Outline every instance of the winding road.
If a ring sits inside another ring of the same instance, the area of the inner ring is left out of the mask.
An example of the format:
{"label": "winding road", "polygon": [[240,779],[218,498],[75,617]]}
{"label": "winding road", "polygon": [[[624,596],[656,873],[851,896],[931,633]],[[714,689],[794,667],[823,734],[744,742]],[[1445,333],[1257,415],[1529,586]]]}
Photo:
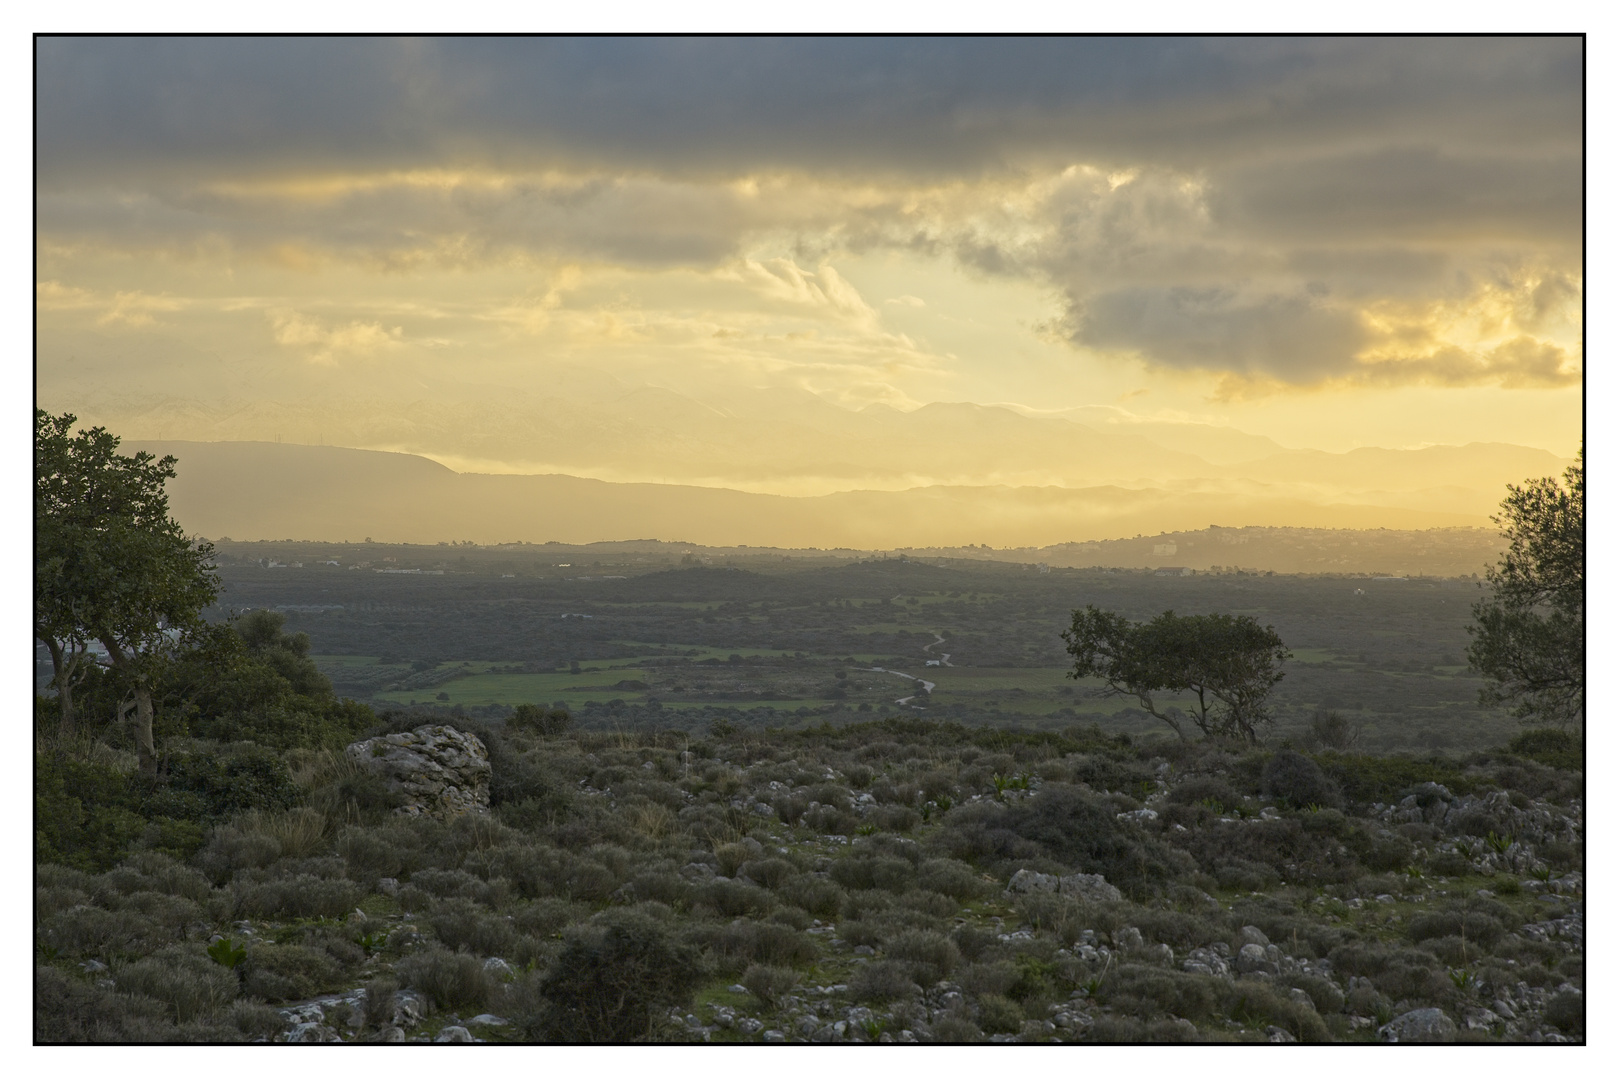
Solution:
{"label": "winding road", "polygon": [[[870,671],[887,673],[908,679],[914,682],[922,682],[925,691],[931,694],[936,685],[933,681],[918,678],[902,671],[873,667]],[[936,640],[924,648],[924,652],[930,652],[945,642],[944,637],[936,632]],[[920,706],[909,706],[913,694],[896,700],[896,704],[916,708],[923,708]],[[940,662],[942,666],[954,666],[949,663],[950,653],[941,653]]]}

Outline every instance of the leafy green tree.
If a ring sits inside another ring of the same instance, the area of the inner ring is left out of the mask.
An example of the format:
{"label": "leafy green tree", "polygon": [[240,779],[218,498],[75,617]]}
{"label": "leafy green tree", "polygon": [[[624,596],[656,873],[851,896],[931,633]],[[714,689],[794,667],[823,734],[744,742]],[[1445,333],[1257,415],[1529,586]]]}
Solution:
{"label": "leafy green tree", "polygon": [[141,452],[127,458],[116,451],[121,440],[99,427],[70,434],[75,415],[55,416],[36,409],[35,498],[36,546],[35,579],[35,632],[51,650],[65,734],[74,731],[71,687],[91,640],[100,643],[125,690],[142,770],[155,771],[152,682],[174,644],[206,627],[200,613],[217,598],[219,579],[212,567],[212,545],[190,541],[169,514],[165,482],[175,476],[175,459]]}
{"label": "leafy green tree", "polygon": [[1486,572],[1492,595],[1474,605],[1468,661],[1489,680],[1480,693],[1483,704],[1510,703],[1516,716],[1535,723],[1584,726],[1584,550],[1584,447],[1573,465],[1565,471],[1562,485],[1554,476],[1532,480],[1521,487],[1511,485],[1500,514],[1493,517],[1509,544],[1499,564]]}
{"label": "leafy green tree", "polygon": [[706,975],[700,951],[676,939],[663,924],[638,911],[608,911],[596,921],[568,928],[562,949],[539,981],[539,990],[549,1004],[533,1024],[538,1035],[549,1040],[596,1043],[645,1041],[652,1037],[660,1010],[687,1003]]}
{"label": "leafy green tree", "polygon": [[[1063,635],[1076,664],[1068,677],[1101,679],[1110,694],[1134,697],[1147,712],[1164,721],[1182,738],[1188,737],[1182,721],[1187,718],[1207,737],[1231,737],[1258,743],[1260,730],[1271,721],[1266,698],[1284,674],[1277,668],[1290,654],[1271,626],[1262,627],[1252,616],[1209,615],[1177,616],[1170,610],[1144,624],[1134,624],[1120,615],[1090,606],[1073,612],[1071,627]],[[1160,705],[1155,696],[1166,692],[1193,695],[1191,711]]]}
{"label": "leafy green tree", "polygon": [[273,747],[341,748],[377,719],[366,705],[336,698],[330,681],[307,655],[311,644],[306,633],[284,633],[284,614],[258,608],[194,636],[190,648],[178,654],[161,673],[160,720],[171,730],[227,742],[246,740]]}

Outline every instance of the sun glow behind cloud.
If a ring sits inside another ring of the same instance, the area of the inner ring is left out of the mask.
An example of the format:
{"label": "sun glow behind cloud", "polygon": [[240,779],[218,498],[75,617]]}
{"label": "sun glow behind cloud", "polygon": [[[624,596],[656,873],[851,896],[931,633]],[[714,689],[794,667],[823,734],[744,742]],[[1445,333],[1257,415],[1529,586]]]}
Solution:
{"label": "sun glow behind cloud", "polygon": [[1571,454],[1578,439],[1582,364],[1578,47],[1561,41],[1214,42],[932,42],[899,57],[879,43],[582,42],[574,49],[473,42],[294,42],[309,79],[293,87],[278,49],[255,43],[50,41],[42,50],[38,289],[41,393],[49,398],[174,395],[285,402],[336,396],[474,403],[505,392],[546,396],[567,368],[719,401],[740,387],[807,391],[849,407],[1003,400],[1042,410],[1126,403],[1139,415],[1227,424],[1320,448],[1508,439]]}

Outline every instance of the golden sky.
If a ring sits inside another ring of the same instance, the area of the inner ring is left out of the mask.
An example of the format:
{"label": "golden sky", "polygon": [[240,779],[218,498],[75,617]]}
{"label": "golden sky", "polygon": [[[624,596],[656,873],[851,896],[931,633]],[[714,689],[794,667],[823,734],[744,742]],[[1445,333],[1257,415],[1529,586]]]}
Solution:
{"label": "golden sky", "polygon": [[[909,40],[41,39],[37,73],[37,387],[42,405],[105,421],[134,438],[270,438],[416,450],[460,467],[512,472],[557,465],[555,450],[524,452],[511,426],[651,387],[738,417],[788,416],[810,394],[848,409],[963,401],[1084,422],[1199,421],[1318,451],[1504,441],[1572,457],[1582,437],[1582,46],[1578,39],[950,39]],[[658,480],[657,460],[639,469],[601,466],[596,475]],[[427,421],[454,413],[457,438]]]}

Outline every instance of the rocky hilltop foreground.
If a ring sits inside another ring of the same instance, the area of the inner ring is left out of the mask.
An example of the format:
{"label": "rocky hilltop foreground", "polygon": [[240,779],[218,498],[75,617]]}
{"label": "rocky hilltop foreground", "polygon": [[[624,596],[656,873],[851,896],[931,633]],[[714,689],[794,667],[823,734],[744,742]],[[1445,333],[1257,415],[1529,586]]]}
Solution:
{"label": "rocky hilltop foreground", "polygon": [[904,720],[776,733],[558,734],[563,717],[531,709],[507,723],[401,714],[345,754],[294,751],[274,766],[237,748],[212,749],[224,776],[216,794],[239,807],[189,853],[155,832],[131,855],[79,851],[37,869],[36,1037],[45,1041],[472,1042],[653,1040],[719,1042],[1563,1042],[1584,1040],[1583,772],[1578,743],[1557,733],[1527,733],[1510,747],[1457,759],[1359,756],[1106,737],[1094,731],[1024,733]]}

